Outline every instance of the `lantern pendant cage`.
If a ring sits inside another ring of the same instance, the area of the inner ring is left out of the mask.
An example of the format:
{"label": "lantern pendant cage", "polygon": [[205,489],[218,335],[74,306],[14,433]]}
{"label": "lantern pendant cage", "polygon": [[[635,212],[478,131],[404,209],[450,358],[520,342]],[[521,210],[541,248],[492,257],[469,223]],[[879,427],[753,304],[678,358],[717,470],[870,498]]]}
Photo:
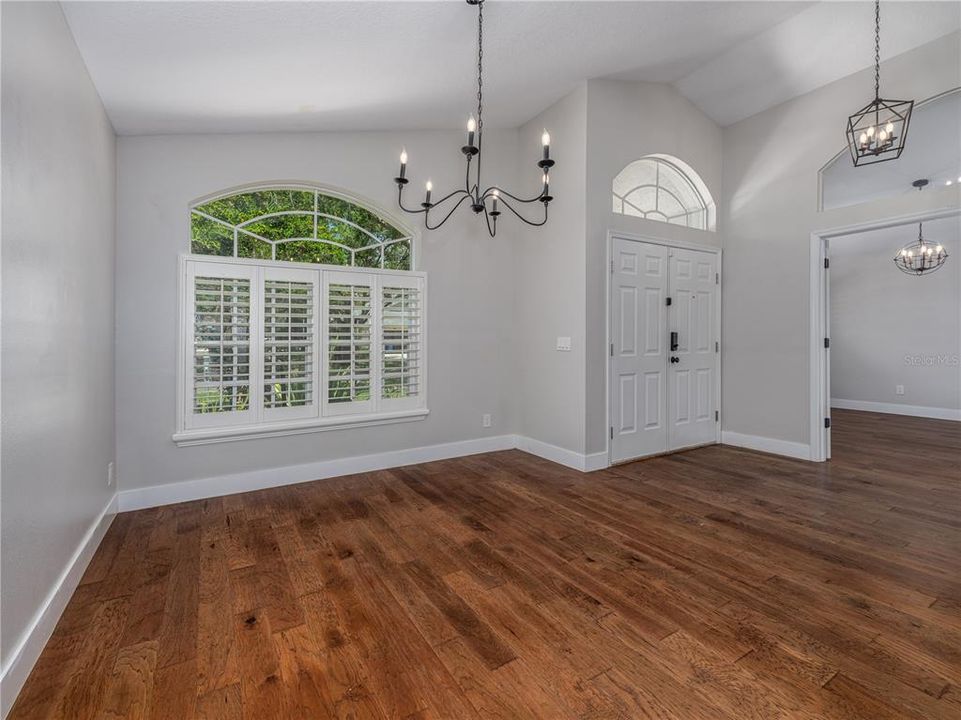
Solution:
{"label": "lantern pendant cage", "polygon": [[[898,269],[907,274],[920,276],[932,273],[939,269],[945,264],[948,254],[942,245],[923,238],[923,223],[918,222],[918,239],[902,247],[893,259]],[[911,184],[920,191],[929,183],[928,179],[918,179]]]}
{"label": "lantern pendant cage", "polygon": [[868,165],[899,158],[903,150],[908,132],[914,101],[885,99],[880,97],[880,0],[875,1],[875,99],[848,118],[847,139],[854,166]]}

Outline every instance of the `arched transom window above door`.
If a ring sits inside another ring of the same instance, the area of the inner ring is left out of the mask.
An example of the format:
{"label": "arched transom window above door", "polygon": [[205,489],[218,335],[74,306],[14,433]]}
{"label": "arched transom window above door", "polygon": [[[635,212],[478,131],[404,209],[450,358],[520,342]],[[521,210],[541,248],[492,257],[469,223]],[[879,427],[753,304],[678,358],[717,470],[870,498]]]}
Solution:
{"label": "arched transom window above door", "polygon": [[398,270],[411,270],[413,266],[413,249],[410,235],[361,204],[316,188],[295,186],[273,186],[242,190],[199,202],[191,207],[191,252],[195,254],[304,263]]}
{"label": "arched transom window above door", "polygon": [[715,204],[704,182],[695,171],[682,161],[672,156],[658,154],[644,157],[629,164],[614,178],[612,190],[613,209],[615,213],[654,220],[701,230],[715,231]]}

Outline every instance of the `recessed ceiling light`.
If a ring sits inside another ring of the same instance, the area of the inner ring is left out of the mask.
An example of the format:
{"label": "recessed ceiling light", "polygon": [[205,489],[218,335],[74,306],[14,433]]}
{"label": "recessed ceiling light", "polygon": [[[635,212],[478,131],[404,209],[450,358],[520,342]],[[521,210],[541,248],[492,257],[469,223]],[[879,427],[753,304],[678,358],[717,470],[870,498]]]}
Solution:
{"label": "recessed ceiling light", "polygon": [[948,186],[952,185],[952,179],[951,181],[950,179],[946,181],[945,185]]}

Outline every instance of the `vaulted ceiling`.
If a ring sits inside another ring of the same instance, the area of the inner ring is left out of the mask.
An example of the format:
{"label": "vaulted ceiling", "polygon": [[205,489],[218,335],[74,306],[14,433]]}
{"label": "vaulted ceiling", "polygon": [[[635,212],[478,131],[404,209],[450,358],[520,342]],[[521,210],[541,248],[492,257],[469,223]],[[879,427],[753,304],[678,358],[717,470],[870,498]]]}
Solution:
{"label": "vaulted ceiling", "polygon": [[[319,130],[430,129],[459,127],[474,104],[476,11],[461,0],[426,2],[66,2],[63,9],[115,129],[122,134]],[[485,120],[489,126],[517,127],[587,78],[604,77],[671,83],[719,123],[725,125],[870,65],[873,55],[872,3],[745,2],[523,2],[489,0],[485,5]],[[961,26],[961,4],[938,2],[884,2],[884,56],[901,53]]]}

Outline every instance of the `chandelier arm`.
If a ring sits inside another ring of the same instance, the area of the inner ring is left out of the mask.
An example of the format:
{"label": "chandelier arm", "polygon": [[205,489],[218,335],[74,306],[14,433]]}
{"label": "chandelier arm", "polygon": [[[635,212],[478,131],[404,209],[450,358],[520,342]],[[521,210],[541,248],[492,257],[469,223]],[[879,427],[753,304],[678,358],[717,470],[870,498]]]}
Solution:
{"label": "chandelier arm", "polygon": [[430,225],[429,216],[425,213],[425,227],[429,230],[435,230],[442,226],[452,215],[458,208],[470,195],[461,190],[451,194],[444,198],[445,200],[455,195],[463,192],[463,196],[453,206],[440,222],[433,226]]}
{"label": "chandelier arm", "polygon": [[426,214],[429,210],[442,204],[453,197],[463,194],[466,197],[470,195],[468,191],[461,189],[452,192],[435,202],[431,203],[430,208],[412,209],[404,207],[401,201],[403,186],[399,190],[399,197],[398,202],[401,209],[410,214]]}
{"label": "chandelier arm", "polygon": [[488,212],[485,203],[484,210],[484,215],[489,235],[492,239],[496,234],[496,216],[494,216],[493,227],[492,225],[490,216]]}
{"label": "chandelier arm", "polygon": [[497,191],[501,197],[508,197],[512,199],[516,202],[527,204],[539,201],[545,196],[543,190],[537,196],[527,199],[518,197],[496,185],[494,185],[487,188],[484,192],[482,197],[485,199],[491,196],[493,191]]}
{"label": "chandelier arm", "polygon": [[502,204],[508,208],[516,217],[526,224],[535,227],[543,226],[548,221],[548,204],[544,202],[544,219],[538,222],[529,220],[522,215],[509,203],[505,200],[501,199]]}

